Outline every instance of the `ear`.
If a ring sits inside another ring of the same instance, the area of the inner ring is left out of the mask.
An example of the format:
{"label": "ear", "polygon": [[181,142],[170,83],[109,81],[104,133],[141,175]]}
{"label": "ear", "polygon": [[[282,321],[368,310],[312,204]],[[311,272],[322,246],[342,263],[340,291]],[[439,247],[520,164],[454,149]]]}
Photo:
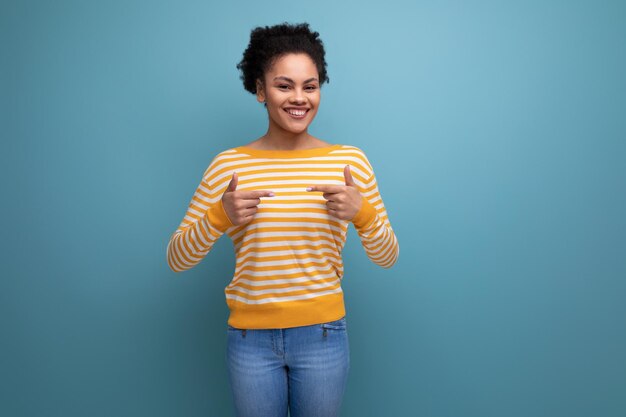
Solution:
{"label": "ear", "polygon": [[263,87],[263,83],[258,79],[256,81],[256,91],[257,101],[261,103],[265,101],[265,92]]}

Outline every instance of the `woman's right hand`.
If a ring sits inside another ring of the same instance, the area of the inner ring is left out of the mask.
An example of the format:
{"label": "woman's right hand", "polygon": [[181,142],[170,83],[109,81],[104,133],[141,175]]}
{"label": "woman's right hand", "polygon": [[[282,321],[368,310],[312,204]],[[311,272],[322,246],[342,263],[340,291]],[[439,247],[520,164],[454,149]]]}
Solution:
{"label": "woman's right hand", "polygon": [[254,216],[258,210],[257,205],[261,202],[260,197],[274,197],[274,192],[267,190],[236,190],[238,179],[237,173],[233,172],[231,180],[227,188],[222,196],[222,204],[228,217],[233,225],[238,226],[248,223],[253,220]]}

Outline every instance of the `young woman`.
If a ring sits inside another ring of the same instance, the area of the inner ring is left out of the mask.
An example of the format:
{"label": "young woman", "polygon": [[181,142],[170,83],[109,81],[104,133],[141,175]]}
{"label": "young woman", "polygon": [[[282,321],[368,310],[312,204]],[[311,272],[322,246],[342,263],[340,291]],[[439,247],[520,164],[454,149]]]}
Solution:
{"label": "young woman", "polygon": [[232,239],[236,255],[234,278],[224,290],[230,313],[227,329],[227,361],[236,414],[241,417],[286,417],[289,409],[291,417],[325,417],[338,416],[349,368],[349,348],[342,289],[343,267],[341,255],[349,223],[353,224],[370,260],[384,268],[390,268],[398,259],[399,247],[378,189],[373,169],[364,152],[356,146],[328,143],[309,134],[308,129],[320,106],[322,84],[328,81],[323,43],[316,32],[311,32],[307,23],[292,25],[286,23],[269,27],[257,27],[252,32],[249,44],[238,67],[245,90],[254,94],[267,110],[269,123],[266,133],[250,143],[219,152],[209,164],[180,224],[171,237],[167,249],[168,266],[176,272],[190,269],[205,257],[219,237],[225,233]]}

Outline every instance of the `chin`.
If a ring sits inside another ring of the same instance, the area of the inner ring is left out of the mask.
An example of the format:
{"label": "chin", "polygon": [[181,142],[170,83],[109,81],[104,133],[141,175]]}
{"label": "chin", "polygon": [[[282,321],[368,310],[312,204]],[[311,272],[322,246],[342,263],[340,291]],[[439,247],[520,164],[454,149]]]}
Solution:
{"label": "chin", "polygon": [[307,130],[310,125],[310,123],[297,125],[288,123],[275,123],[279,126],[284,130],[288,132],[295,133],[301,133]]}
{"label": "chin", "polygon": [[286,128],[285,130],[291,133],[295,134],[299,134],[307,131],[308,127],[308,125],[300,129],[292,129]]}

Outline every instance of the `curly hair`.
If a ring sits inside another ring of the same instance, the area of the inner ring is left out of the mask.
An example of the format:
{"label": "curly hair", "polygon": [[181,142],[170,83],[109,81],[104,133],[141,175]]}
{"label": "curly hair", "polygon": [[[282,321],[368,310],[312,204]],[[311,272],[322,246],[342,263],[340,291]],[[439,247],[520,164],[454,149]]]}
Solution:
{"label": "curly hair", "polygon": [[317,32],[310,31],[308,23],[292,24],[285,22],[274,26],[256,27],[251,32],[250,41],[241,61],[236,66],[241,72],[240,78],[243,82],[245,90],[253,94],[257,93],[256,79],[260,79],[264,83],[264,75],[272,66],[277,59],[289,53],[307,53],[318,68],[320,88],[324,82],[329,82],[329,77],[327,76],[324,45]]}

